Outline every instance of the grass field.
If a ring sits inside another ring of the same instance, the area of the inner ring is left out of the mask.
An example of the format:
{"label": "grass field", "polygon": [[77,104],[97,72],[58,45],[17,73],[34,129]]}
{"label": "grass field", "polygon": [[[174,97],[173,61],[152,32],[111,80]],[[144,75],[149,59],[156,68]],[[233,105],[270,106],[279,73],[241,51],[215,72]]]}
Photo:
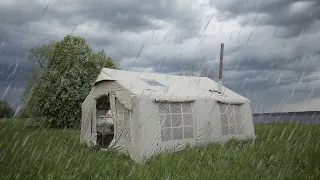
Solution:
{"label": "grass field", "polygon": [[179,152],[156,156],[143,165],[137,164],[124,155],[112,151],[108,152],[92,149],[79,144],[79,132],[74,130],[28,128],[24,127],[24,120],[0,120],[0,179],[87,179],[193,179],[221,179],[225,180],[238,179],[320,179],[320,125],[310,125],[294,123],[290,124],[286,123],[260,124],[255,125],[257,140],[250,142],[240,142],[232,141],[222,146],[215,144],[200,148],[194,148]]}

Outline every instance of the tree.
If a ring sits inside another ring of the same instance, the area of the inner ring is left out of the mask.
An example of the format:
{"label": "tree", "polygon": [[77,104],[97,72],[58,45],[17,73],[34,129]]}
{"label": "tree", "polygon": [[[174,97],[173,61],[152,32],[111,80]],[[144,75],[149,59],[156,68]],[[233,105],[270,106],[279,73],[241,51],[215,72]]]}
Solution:
{"label": "tree", "polygon": [[45,69],[49,60],[50,56],[52,53],[55,47],[55,42],[52,42],[45,44],[32,48],[28,53],[28,59],[33,62],[37,64],[43,69]]}
{"label": "tree", "polygon": [[24,107],[20,108],[19,108],[16,110],[15,117],[22,118],[29,118],[28,113],[27,115],[26,108]]}
{"label": "tree", "polygon": [[0,118],[10,118],[14,116],[15,112],[15,110],[6,102],[8,101],[0,100]]}
{"label": "tree", "polygon": [[[33,97],[30,94],[35,83],[36,83],[42,72],[46,67],[50,57],[56,45],[56,42],[51,42],[46,44],[45,44],[31,48],[29,52],[28,53],[28,60],[29,60],[39,66],[40,68],[41,69],[37,68],[31,70],[31,75],[28,77],[25,89],[22,95],[22,98],[23,102],[27,102],[29,97]],[[28,113],[28,109],[24,108],[24,115],[26,116]]]}
{"label": "tree", "polygon": [[56,42],[44,69],[37,77],[36,83],[32,87],[25,99],[27,107],[27,112],[33,117],[44,117],[43,123],[55,127],[79,127],[81,116],[81,107],[82,103],[90,91],[93,84],[103,67],[113,68],[117,68],[110,57],[107,57],[104,51],[95,52],[89,47],[84,39],[80,37],[68,35],[58,42]]}

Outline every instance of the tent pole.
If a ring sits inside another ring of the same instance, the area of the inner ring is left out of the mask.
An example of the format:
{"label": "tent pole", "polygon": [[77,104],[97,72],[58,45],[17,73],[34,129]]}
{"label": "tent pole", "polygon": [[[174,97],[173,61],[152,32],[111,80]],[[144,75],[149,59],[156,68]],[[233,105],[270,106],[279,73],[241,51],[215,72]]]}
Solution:
{"label": "tent pole", "polygon": [[221,43],[220,56],[220,61],[219,72],[218,87],[218,93],[221,94],[222,92],[221,93],[222,89],[222,75],[223,63],[224,47],[224,43]]}

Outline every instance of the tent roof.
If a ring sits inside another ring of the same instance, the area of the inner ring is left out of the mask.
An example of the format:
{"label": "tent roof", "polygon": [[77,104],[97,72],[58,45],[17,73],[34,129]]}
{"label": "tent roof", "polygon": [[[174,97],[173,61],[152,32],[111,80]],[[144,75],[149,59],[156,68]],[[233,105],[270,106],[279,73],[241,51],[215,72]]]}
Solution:
{"label": "tent roof", "polygon": [[169,100],[190,100],[195,99],[211,99],[237,101],[248,101],[248,99],[238,94],[223,86],[222,89],[223,94],[222,96],[215,92],[210,91],[217,89],[218,83],[206,77],[199,77],[183,76],[162,74],[145,72],[136,72],[104,68],[101,72],[96,81],[96,83],[103,81],[115,81],[125,88],[133,94],[142,98],[152,99]]}

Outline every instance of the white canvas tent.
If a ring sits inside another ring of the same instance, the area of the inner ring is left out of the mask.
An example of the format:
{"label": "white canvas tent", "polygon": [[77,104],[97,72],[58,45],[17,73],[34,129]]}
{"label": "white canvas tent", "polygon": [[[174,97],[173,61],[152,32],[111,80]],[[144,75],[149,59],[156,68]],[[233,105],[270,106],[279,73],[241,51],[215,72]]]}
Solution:
{"label": "white canvas tent", "polygon": [[247,138],[255,138],[254,128],[252,118],[250,100],[222,86],[222,96],[215,92],[218,84],[214,81],[205,77],[192,77],[140,72],[134,72],[104,68],[98,77],[94,86],[82,105],[81,141],[90,144],[97,144],[97,126],[96,107],[97,99],[103,96],[108,96],[110,101],[110,105],[113,116],[114,126],[114,136],[108,148],[114,148],[129,155],[138,162],[142,162],[151,156],[169,150],[178,151],[184,149],[188,143],[189,146],[197,146],[213,142],[224,142],[233,137],[238,139]]}

